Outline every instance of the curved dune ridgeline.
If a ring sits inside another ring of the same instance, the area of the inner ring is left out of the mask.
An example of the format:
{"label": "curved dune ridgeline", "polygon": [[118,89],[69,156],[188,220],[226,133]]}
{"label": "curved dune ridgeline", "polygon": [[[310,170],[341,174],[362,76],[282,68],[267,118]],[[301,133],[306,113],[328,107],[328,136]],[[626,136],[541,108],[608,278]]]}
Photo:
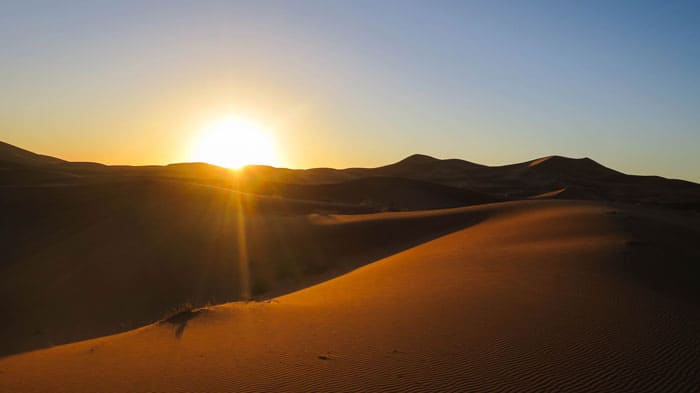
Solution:
{"label": "curved dune ridgeline", "polygon": [[[531,391],[691,391],[700,385],[700,353],[697,266],[699,246],[687,243],[698,231],[698,217],[688,217],[673,211],[567,201],[526,201],[421,213],[384,213],[378,216],[314,216],[308,219],[319,227],[385,225],[384,229],[401,233],[409,228],[404,220],[425,219],[424,224],[447,217],[461,217],[463,228],[387,257],[326,282],[264,302],[233,303],[182,314],[176,318],[129,332],[0,359],[0,385],[11,391],[37,392],[53,390],[58,380],[65,391],[183,391],[475,391],[498,390]],[[676,235],[660,239],[652,236],[658,225]],[[695,274],[693,281],[681,280],[676,273]],[[655,285],[670,280],[675,286]]]}
{"label": "curved dune ridgeline", "polygon": [[419,210],[445,208],[533,198],[593,200],[658,205],[700,212],[700,184],[655,176],[628,175],[609,168],[589,158],[571,158],[559,156],[549,156],[514,164],[498,166],[486,166],[458,159],[438,159],[417,153],[393,164],[374,168],[358,168],[336,169],[330,168],[292,169],[263,166],[250,166],[234,171],[204,163],[182,163],[163,166],[109,166],[96,163],[68,162],[56,158],[40,155],[0,142],[0,186],[88,184],[140,179],[179,181],[228,188],[250,193],[326,203],[340,203],[360,205],[366,209],[383,210]]}
{"label": "curved dune ridgeline", "polygon": [[433,215],[410,213],[388,219],[381,215],[369,215],[351,223],[333,220],[333,216],[318,211],[360,213],[367,208],[338,204],[297,201],[239,193],[225,189],[178,182],[154,181],[128,181],[74,186],[20,187],[0,190],[0,208],[5,213],[0,226],[0,240],[3,256],[0,266],[0,312],[13,323],[0,325],[0,355],[118,332],[156,321],[182,304],[205,305],[288,291],[372,261],[476,222],[480,217],[457,212],[444,212]]}

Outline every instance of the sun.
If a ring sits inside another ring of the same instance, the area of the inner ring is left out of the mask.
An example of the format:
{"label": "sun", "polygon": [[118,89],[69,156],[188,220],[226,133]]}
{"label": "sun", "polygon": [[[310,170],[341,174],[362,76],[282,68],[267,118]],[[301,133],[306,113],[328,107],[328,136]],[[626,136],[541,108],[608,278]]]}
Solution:
{"label": "sun", "polygon": [[264,165],[279,165],[272,137],[269,131],[255,121],[236,116],[230,116],[218,120],[203,128],[194,144],[191,157],[192,161],[204,162],[228,168],[237,169],[247,165],[259,164]]}

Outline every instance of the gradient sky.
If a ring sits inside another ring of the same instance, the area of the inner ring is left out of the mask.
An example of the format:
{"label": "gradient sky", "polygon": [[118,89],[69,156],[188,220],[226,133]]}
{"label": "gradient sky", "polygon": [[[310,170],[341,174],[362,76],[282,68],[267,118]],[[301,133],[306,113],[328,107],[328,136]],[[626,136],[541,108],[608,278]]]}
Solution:
{"label": "gradient sky", "polygon": [[256,119],[273,130],[285,166],[302,168],[320,166],[344,167],[386,164],[417,152],[444,158],[454,157],[491,165],[517,162],[547,155],[588,156],[604,164],[629,173],[654,174],[700,181],[700,2],[611,2],[321,1],[316,2],[150,1],[19,1],[0,4],[0,139],[27,149],[72,160],[127,164],[186,162],[192,141],[204,124],[231,113]]}

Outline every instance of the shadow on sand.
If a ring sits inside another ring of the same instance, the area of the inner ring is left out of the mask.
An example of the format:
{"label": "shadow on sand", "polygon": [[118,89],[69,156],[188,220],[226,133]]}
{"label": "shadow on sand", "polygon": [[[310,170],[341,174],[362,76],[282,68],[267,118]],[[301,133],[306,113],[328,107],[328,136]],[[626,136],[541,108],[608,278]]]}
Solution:
{"label": "shadow on sand", "polygon": [[206,310],[202,309],[189,309],[187,310],[181,311],[169,317],[161,322],[161,324],[167,324],[172,325],[175,329],[175,335],[178,339],[182,336],[189,321],[193,319]]}

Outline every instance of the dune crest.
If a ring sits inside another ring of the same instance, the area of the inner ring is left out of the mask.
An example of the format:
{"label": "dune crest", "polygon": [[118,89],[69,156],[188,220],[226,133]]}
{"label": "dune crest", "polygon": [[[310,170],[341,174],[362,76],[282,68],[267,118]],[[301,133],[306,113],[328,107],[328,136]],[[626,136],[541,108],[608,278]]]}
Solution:
{"label": "dune crest", "polygon": [[[464,213],[484,215],[487,219],[465,229],[414,247],[318,285],[265,302],[235,303],[213,307],[189,320],[178,334],[179,325],[157,324],[127,333],[0,359],[0,381],[5,389],[35,392],[51,390],[56,379],[69,391],[320,391],[476,391],[498,389],[570,391],[647,391],[663,386],[665,391],[684,391],[700,383],[697,334],[693,327],[700,322],[698,309],[652,288],[616,263],[621,255],[639,259],[637,247],[629,245],[631,233],[620,229],[629,216],[653,226],[655,221],[632,210],[569,202],[531,201],[462,209]],[[387,213],[387,219],[404,213]]]}
{"label": "dune crest", "polygon": [[[94,163],[76,163],[39,155],[3,143],[0,149],[0,187],[57,184],[77,184],[134,179],[163,179],[208,185],[263,195],[272,195],[289,199],[302,199],[324,202],[331,201],[370,205],[376,210],[416,210],[454,207],[507,200],[520,200],[548,193],[556,189],[567,188],[568,192],[549,196],[555,198],[615,201],[650,204],[700,211],[700,185],[691,182],[652,176],[628,175],[607,167],[587,157],[577,159],[554,155],[510,165],[486,166],[459,159],[438,159],[424,154],[415,154],[391,164],[374,168],[316,168],[304,170],[259,166],[248,166],[237,172],[203,163],[185,163],[162,166],[110,166]],[[377,182],[383,183],[383,189],[377,190]]]}

